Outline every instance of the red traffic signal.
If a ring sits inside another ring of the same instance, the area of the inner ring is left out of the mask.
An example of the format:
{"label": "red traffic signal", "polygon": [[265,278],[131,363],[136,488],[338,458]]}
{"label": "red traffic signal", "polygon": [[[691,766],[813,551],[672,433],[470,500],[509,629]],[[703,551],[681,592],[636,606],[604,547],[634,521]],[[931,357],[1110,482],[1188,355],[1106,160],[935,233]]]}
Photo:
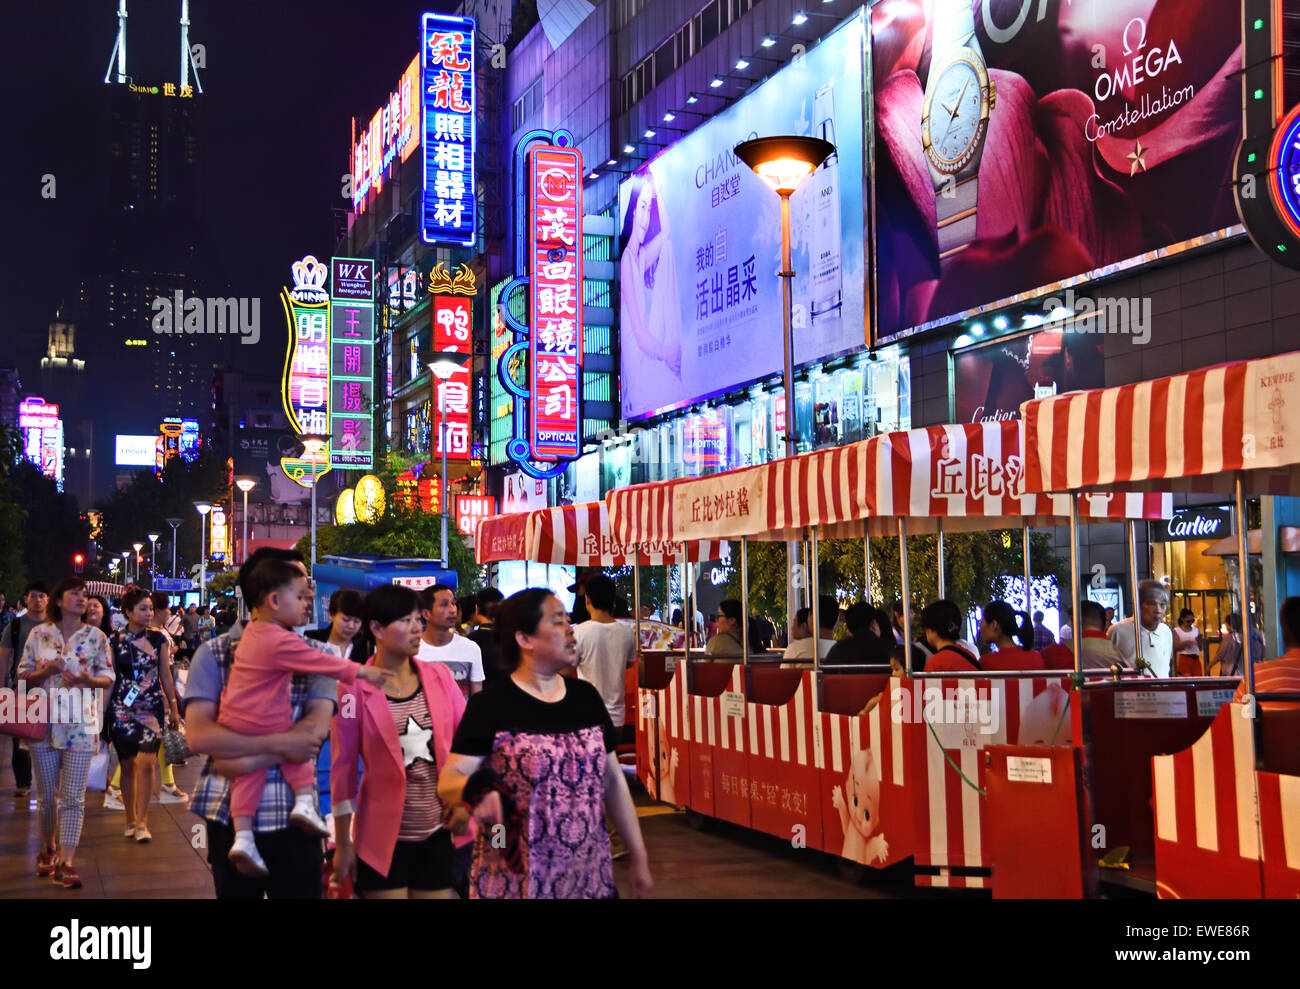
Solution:
{"label": "red traffic signal", "polygon": [[74,569],[77,574],[83,573],[83,567],[85,560],[85,555],[81,553],[74,554]]}

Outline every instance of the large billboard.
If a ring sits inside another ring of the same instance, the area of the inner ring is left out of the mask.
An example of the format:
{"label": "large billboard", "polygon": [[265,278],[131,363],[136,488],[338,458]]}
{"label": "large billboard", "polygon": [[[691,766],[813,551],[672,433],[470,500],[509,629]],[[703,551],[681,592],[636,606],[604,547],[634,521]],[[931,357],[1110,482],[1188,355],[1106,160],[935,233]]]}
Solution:
{"label": "large billboard", "polygon": [[732,153],[736,144],[759,135],[796,134],[823,137],[836,144],[836,153],[798,188],[791,200],[795,360],[799,365],[861,348],[866,344],[864,214],[865,18],[860,12],[789,66],[638,169],[620,189],[620,332],[623,418],[636,418],[682,406],[783,370],[780,199]]}
{"label": "large billboard", "polygon": [[365,212],[368,200],[367,195],[372,189],[378,194],[396,163],[405,162],[421,144],[420,58],[417,54],[412,60],[397,85],[367,125],[355,136],[352,151],[352,198],[354,210],[359,214]]}
{"label": "large billboard", "polygon": [[1237,224],[1232,195],[1233,160],[1241,129],[1240,4],[1159,0],[984,0],[892,0],[872,8],[877,341],[1037,294],[1038,290],[1103,276],[1131,262],[1146,260],[1209,240]]}
{"label": "large billboard", "polygon": [[115,434],[115,458],[114,462],[116,466],[151,467],[155,466],[155,449],[157,437],[153,434],[142,435]]}
{"label": "large billboard", "polygon": [[1102,336],[1053,329],[994,342],[958,352],[954,358],[954,423],[985,422],[1019,419],[1021,404],[1034,398],[1070,391],[1105,387]]}

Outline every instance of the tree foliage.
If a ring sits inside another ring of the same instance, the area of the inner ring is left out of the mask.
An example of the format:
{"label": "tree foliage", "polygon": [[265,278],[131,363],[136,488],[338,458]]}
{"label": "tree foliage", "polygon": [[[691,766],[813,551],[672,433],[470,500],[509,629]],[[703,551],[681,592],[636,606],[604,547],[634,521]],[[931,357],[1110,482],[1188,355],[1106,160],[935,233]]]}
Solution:
{"label": "tree foliage", "polygon": [[[425,513],[416,506],[393,504],[392,495],[396,487],[396,477],[411,467],[415,461],[396,453],[391,453],[374,472],[384,485],[387,501],[385,513],[375,522],[357,522],[346,525],[317,526],[317,560],[329,555],[375,555],[438,560],[441,554],[441,515]],[[456,527],[454,518],[448,517],[448,566],[458,574],[458,594],[469,593],[483,588],[482,570],[476,562],[472,546]],[[296,544],[306,560],[310,560],[310,533]]]}
{"label": "tree foliage", "polygon": [[[976,532],[944,534],[945,596],[966,613],[1006,593],[1005,580],[1023,575],[1022,543],[1020,530],[993,530]],[[779,626],[786,621],[787,550],[784,542],[749,542],[749,601]],[[864,553],[862,540],[839,539],[819,541],[818,585],[821,594],[835,594],[845,604],[864,598]],[[898,541],[894,538],[871,539],[871,601],[879,607],[889,607],[902,597]],[[908,537],[909,588],[914,606],[919,608],[938,598],[936,535]],[[1053,553],[1046,533],[1032,533],[1031,538],[1031,564],[1034,578],[1053,577],[1058,588],[1065,587],[1069,579],[1068,560]],[[733,542],[727,588],[729,596],[740,597],[740,546]],[[1034,608],[1056,606],[1057,600],[1035,597]]]}
{"label": "tree foliage", "polygon": [[178,569],[182,572],[199,563],[202,518],[195,509],[194,501],[207,501],[213,505],[230,504],[230,479],[228,461],[205,448],[192,464],[177,456],[171,459],[160,478],[150,470],[139,470],[129,483],[96,504],[104,515],[99,545],[103,552],[103,563],[140,541],[145,543],[146,562],[149,558],[146,534],[151,531],[162,533],[156,545],[159,571],[169,571],[172,553],[172,530],[166,519],[170,517],[184,520],[176,532]]}
{"label": "tree foliage", "polygon": [[9,601],[16,601],[26,583],[28,574],[24,552],[24,532],[29,515],[19,502],[16,477],[22,452],[19,432],[0,422],[0,587]]}

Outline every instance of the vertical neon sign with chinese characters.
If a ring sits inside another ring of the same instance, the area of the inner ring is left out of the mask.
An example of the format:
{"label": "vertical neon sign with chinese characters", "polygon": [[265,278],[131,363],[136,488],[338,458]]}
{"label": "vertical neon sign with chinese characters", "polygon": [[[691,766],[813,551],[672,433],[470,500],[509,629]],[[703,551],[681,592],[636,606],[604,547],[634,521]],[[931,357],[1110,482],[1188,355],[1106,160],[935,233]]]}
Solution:
{"label": "vertical neon sign with chinese characters", "polygon": [[371,469],[374,461],[373,423],[373,397],[375,317],[373,300],[374,260],[334,257],[331,268],[331,342],[330,346],[331,466]]}
{"label": "vertical neon sign with chinese characters", "polygon": [[313,256],[309,255],[292,265],[294,287],[283,292],[282,297],[290,332],[290,345],[286,359],[283,395],[290,425],[299,435],[314,434],[326,435],[329,431],[330,313],[329,298],[324,288],[329,269]]}
{"label": "vertical neon sign with chinese characters", "polygon": [[583,345],[582,328],[582,159],[577,148],[538,144],[528,150],[528,256],[530,287],[529,433],[531,455],[538,461],[576,459],[581,453],[580,395]]}
{"label": "vertical neon sign with chinese characters", "polygon": [[422,202],[422,238],[427,243],[472,246],[475,240],[476,218],[474,171],[475,129],[474,119],[475,87],[474,66],[475,20],[427,12],[423,18],[421,76],[424,117],[424,178]]}
{"label": "vertical neon sign with chinese characters", "polygon": [[[433,397],[436,420],[433,424],[432,452],[435,457],[441,457],[444,429],[448,460],[469,460],[471,453],[471,367],[468,361],[465,366],[457,368],[446,381],[433,375]],[[433,299],[433,351],[472,355],[472,299],[464,296],[440,296]]]}

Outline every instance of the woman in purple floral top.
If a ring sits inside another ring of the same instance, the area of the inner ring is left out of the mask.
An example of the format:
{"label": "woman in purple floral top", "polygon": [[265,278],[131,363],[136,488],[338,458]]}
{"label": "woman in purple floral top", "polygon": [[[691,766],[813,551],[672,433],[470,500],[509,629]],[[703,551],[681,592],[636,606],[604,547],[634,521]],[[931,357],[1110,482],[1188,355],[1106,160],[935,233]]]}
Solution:
{"label": "woman in purple floral top", "polygon": [[[445,770],[439,770],[439,796],[445,806],[470,805],[479,827],[470,879],[472,898],[616,898],[606,813],[629,847],[632,896],[649,897],[653,884],[633,802],[614,751],[618,737],[598,692],[590,683],[559,675],[579,662],[573,630],[562,603],[548,589],[523,590],[503,602],[496,620],[504,659],[515,671],[471,697],[454,739]],[[505,825],[505,849],[492,840]]]}

